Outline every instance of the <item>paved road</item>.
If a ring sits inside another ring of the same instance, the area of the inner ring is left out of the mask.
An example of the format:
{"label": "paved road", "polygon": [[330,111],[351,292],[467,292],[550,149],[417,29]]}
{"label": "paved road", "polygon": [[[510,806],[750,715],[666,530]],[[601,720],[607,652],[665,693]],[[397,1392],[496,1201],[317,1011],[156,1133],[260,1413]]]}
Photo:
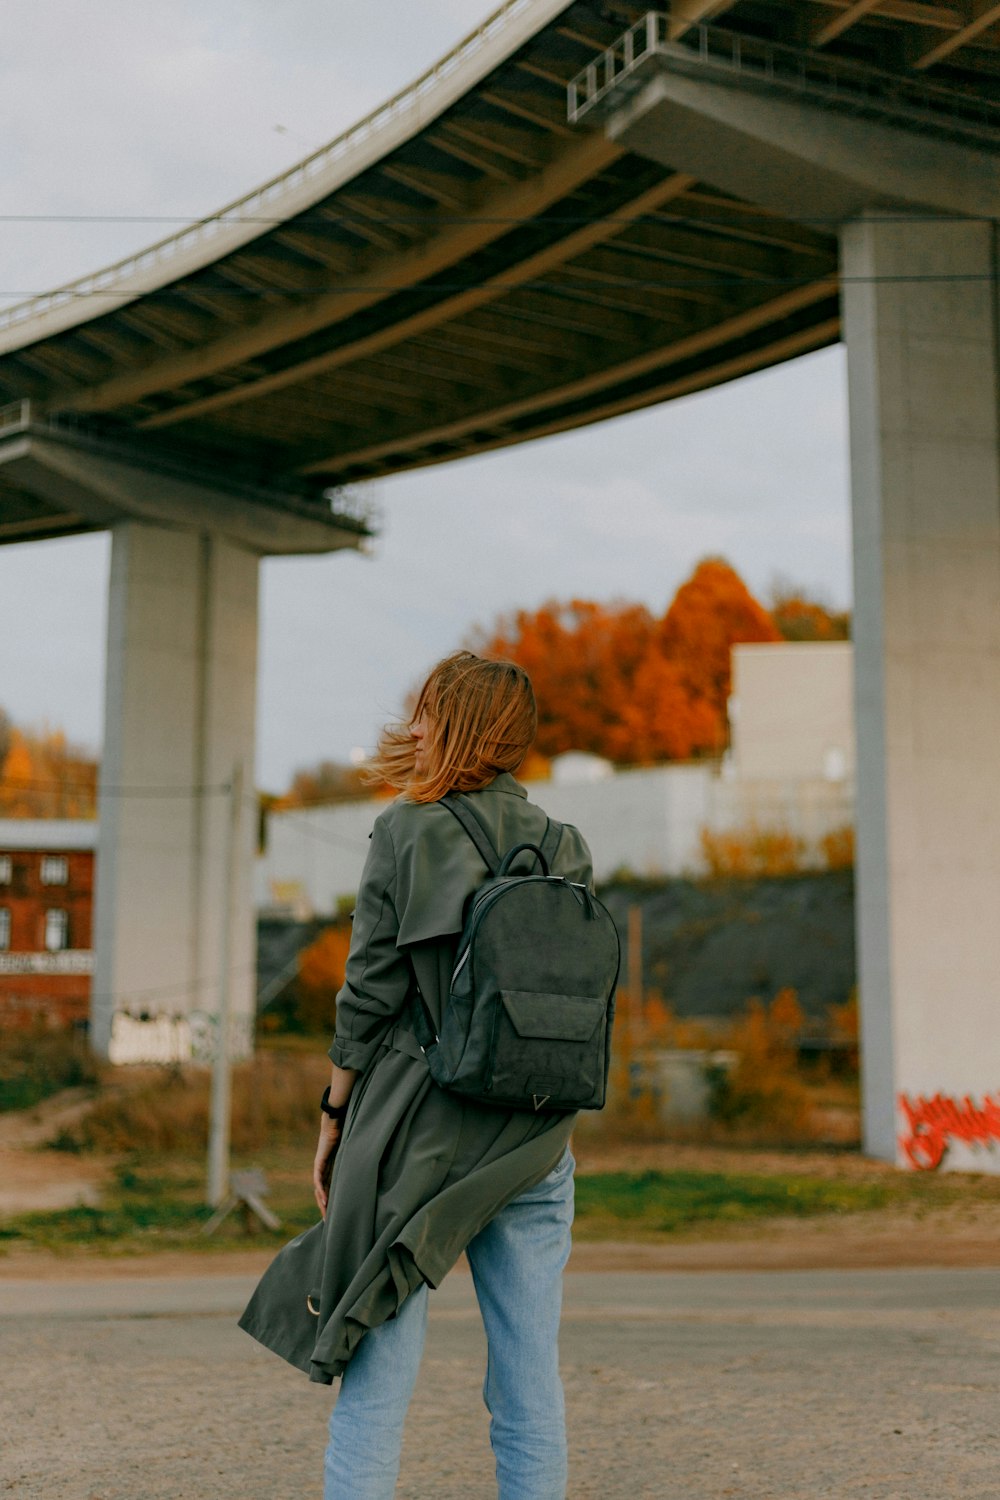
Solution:
{"label": "paved road", "polygon": [[[570,1500],[948,1500],[998,1500],[1000,1490],[1000,1270],[578,1275],[568,1276],[563,1348],[573,1456]],[[242,1275],[131,1280],[117,1273],[102,1281],[0,1281],[0,1496],[44,1500],[315,1500],[330,1392],[315,1386],[255,1345],[233,1325],[253,1282]],[[430,1336],[405,1448],[399,1500],[485,1500],[494,1495],[485,1420],[478,1394],[484,1350],[469,1277],[456,1272],[434,1297]]]}

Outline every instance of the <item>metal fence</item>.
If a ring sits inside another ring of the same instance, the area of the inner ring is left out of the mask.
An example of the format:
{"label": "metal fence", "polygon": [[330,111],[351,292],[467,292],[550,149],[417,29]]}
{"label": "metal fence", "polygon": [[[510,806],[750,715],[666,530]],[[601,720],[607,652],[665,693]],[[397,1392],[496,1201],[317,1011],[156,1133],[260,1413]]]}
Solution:
{"label": "metal fence", "polygon": [[832,109],[883,118],[890,122],[1000,149],[1000,99],[975,95],[858,63],[830,54],[760,40],[705,23],[689,29],[682,40],[671,40],[669,15],[650,11],[572,79],[567,88],[568,119],[575,124],[613,94],[615,105],[644,83],[650,61],[661,58],[671,70],[692,73],[719,81],[807,94],[811,100]]}

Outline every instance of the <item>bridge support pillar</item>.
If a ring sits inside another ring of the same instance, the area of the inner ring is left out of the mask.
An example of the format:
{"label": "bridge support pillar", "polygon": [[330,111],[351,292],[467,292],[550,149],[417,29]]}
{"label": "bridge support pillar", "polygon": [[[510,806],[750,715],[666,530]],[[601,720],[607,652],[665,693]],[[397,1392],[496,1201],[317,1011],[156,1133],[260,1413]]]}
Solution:
{"label": "bridge support pillar", "polygon": [[[247,1053],[253,1040],[255,941],[250,883],[256,823],[252,804],[257,628],[258,555],[215,533],[130,520],[114,524],[108,629],[106,704],[96,896],[92,1037],[96,1052],[120,1062],[210,1055],[224,956],[229,953],[233,1053]],[[229,786],[237,762],[244,767],[244,798],[233,846]],[[228,945],[223,937],[228,881],[232,882],[230,909],[235,915]]]}
{"label": "bridge support pillar", "polygon": [[[858,924],[866,1150],[881,1158],[912,1164],[903,1143],[911,1134],[901,1098],[1000,1095],[1000,478],[998,330],[995,229],[989,223],[901,218],[855,219],[842,231],[843,307],[849,374],[855,589],[855,683],[858,735]],[[991,1151],[952,1141],[946,1164],[1000,1171],[1000,1143]]]}

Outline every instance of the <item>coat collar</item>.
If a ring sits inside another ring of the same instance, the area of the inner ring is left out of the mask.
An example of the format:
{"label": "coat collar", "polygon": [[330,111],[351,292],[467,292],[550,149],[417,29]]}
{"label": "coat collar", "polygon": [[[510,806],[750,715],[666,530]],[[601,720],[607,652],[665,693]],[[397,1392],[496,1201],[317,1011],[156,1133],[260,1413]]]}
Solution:
{"label": "coat collar", "polygon": [[[472,842],[459,827],[451,812],[436,803],[412,804],[402,800],[383,816],[391,822],[391,832],[396,864],[396,898],[399,927],[396,942],[399,948],[462,931],[465,900],[481,884],[487,872]],[[501,809],[497,801],[489,803],[494,794],[505,794],[526,801],[528,792],[508,773],[502,773],[481,789],[468,795],[473,803],[483,797],[479,812],[495,840],[496,823],[508,823],[512,814],[515,833],[522,817],[509,803]]]}
{"label": "coat collar", "polygon": [[512,774],[508,772],[501,772],[494,779],[479,790],[485,792],[501,792],[511,794],[527,799],[527,790],[516,781]]}

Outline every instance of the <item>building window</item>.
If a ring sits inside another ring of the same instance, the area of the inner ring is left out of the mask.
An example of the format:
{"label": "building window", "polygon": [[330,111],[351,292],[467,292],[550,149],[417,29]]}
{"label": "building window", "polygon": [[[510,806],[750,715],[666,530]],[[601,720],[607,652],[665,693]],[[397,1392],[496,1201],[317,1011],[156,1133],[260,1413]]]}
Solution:
{"label": "building window", "polygon": [[41,883],[48,885],[66,884],[68,880],[68,859],[64,856],[43,856],[41,862]]}
{"label": "building window", "polygon": [[52,953],[68,948],[68,914],[65,910],[51,909],[45,912],[45,948]]}
{"label": "building window", "polygon": [[11,930],[11,913],[9,908],[4,908],[0,907],[0,951],[4,951],[8,950],[10,946]]}
{"label": "building window", "polygon": [[12,857],[8,854],[0,854],[0,884],[7,884],[11,883],[12,877]]}

